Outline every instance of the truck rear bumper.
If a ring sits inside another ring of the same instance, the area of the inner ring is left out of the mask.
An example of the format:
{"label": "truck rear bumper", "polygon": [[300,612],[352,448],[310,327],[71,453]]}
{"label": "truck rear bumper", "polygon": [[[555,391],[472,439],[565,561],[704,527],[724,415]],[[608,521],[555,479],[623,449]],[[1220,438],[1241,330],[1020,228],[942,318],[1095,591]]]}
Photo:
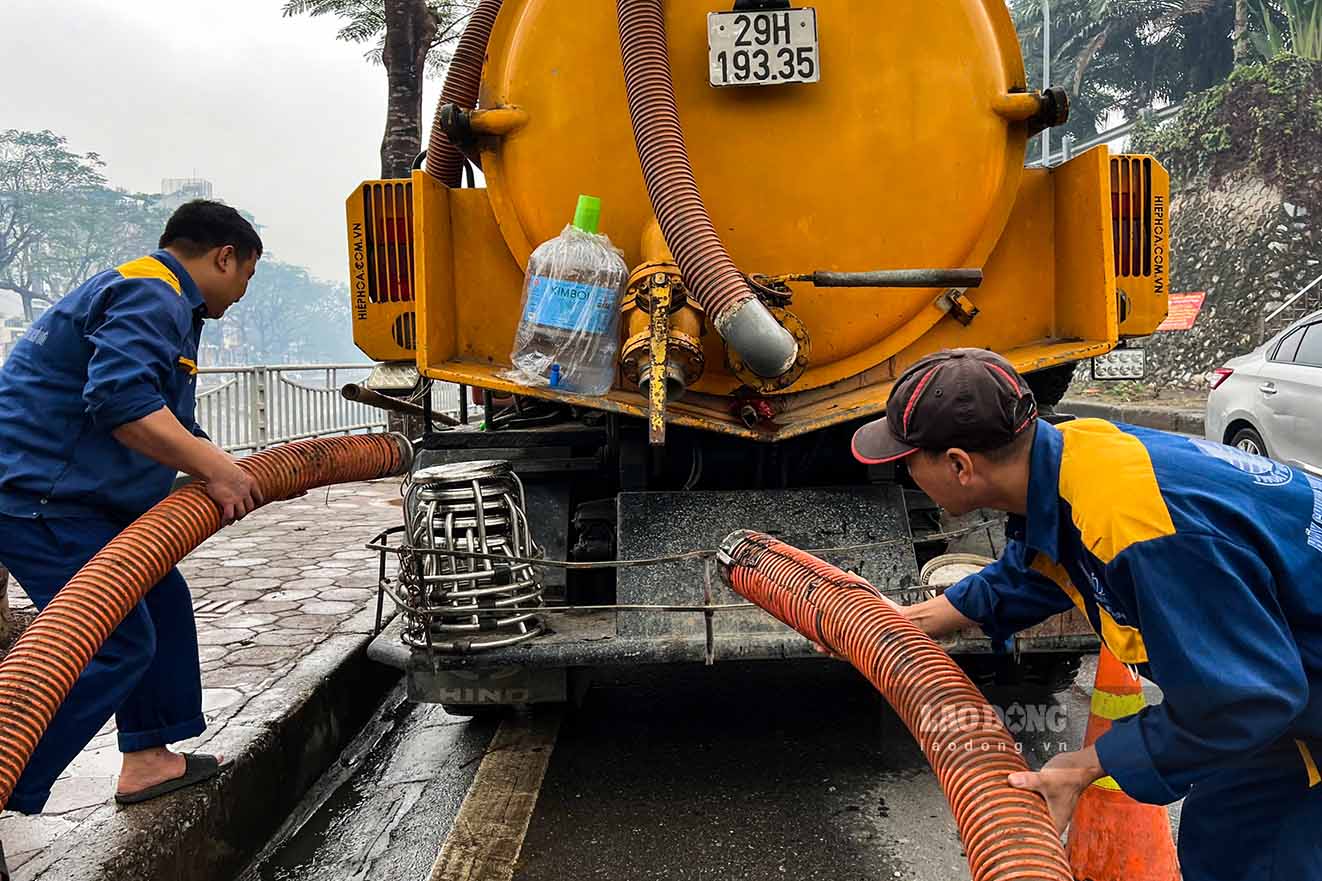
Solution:
{"label": "truck rear bumper", "polygon": [[[684,663],[705,663],[708,657],[707,641],[704,637],[678,635],[660,638],[638,638],[619,635],[616,625],[617,612],[560,612],[548,611],[544,616],[550,632],[534,640],[509,647],[467,654],[443,654],[407,647],[401,639],[402,619],[396,617],[369,646],[369,658],[411,674],[429,674],[444,670],[488,670],[514,667],[559,669],[617,665]],[[787,628],[780,632],[715,633],[712,640],[712,662],[823,657],[806,638]],[[1018,649],[1025,652],[1095,652],[1098,640],[1092,633],[1059,632],[1024,637]],[[941,642],[952,655],[992,654],[991,642],[975,630]]]}

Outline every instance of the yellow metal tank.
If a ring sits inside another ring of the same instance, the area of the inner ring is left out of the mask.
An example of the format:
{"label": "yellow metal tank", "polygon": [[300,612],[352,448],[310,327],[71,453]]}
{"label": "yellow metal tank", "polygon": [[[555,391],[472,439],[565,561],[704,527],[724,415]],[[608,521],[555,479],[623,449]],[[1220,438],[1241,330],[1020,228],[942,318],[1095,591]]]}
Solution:
{"label": "yellow metal tank", "polygon": [[[616,0],[505,0],[491,34],[476,112],[459,114],[453,134],[485,174],[485,189],[451,189],[420,170],[410,182],[367,182],[348,199],[356,340],[381,361],[413,356],[426,376],[638,415],[750,437],[774,441],[879,411],[898,372],[931,350],[966,345],[996,349],[1028,372],[1107,352],[1124,335],[1146,334],[1165,313],[1164,260],[1134,260],[1153,249],[1154,207],[1164,230],[1166,174],[1151,157],[1112,157],[1101,147],[1052,170],[1023,168],[1028,137],[1052,108],[1027,85],[1018,39],[1003,0],[928,0],[921,2],[814,1],[810,6],[816,33],[815,82],[713,87],[716,29],[733,25],[731,0],[664,0],[664,45],[689,161],[712,224],[737,268],[771,287],[754,289],[797,343],[797,367],[775,377],[752,373],[703,311],[684,304],[685,278],[661,235],[639,157],[649,127],[631,116]],[[560,233],[580,192],[603,198],[602,228],[638,273],[627,307],[625,366],[615,391],[603,398],[583,399],[519,385],[503,377],[519,315],[522,273],[533,247]],[[687,395],[647,400],[637,389],[649,362],[649,328],[665,318],[649,291],[652,279],[669,278],[670,353],[689,359],[676,374]],[[981,270],[981,284],[926,287],[824,287],[808,281],[813,273],[912,270]],[[766,65],[795,66],[771,45]]]}

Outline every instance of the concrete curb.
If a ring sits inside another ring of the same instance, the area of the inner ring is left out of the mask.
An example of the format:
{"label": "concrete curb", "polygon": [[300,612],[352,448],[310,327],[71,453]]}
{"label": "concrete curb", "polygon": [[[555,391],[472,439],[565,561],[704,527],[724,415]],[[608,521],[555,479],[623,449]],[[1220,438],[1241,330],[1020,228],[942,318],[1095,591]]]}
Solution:
{"label": "concrete curb", "polygon": [[100,808],[77,841],[62,840],[58,851],[25,865],[20,875],[39,881],[102,881],[106,879],[147,878],[157,881],[228,881],[246,866],[371,715],[379,702],[398,681],[399,673],[367,659],[366,653],[375,606],[361,610],[347,622],[349,632],[331,636],[306,656],[275,686],[252,699],[243,715],[262,722],[229,723],[204,748],[227,755],[228,768],[214,783],[126,810],[110,804]]}
{"label": "concrete curb", "polygon": [[1067,398],[1056,407],[1057,411],[1081,418],[1098,418],[1138,426],[1202,437],[1205,433],[1205,414],[1203,410],[1180,409],[1148,404],[1109,403],[1099,401]]}

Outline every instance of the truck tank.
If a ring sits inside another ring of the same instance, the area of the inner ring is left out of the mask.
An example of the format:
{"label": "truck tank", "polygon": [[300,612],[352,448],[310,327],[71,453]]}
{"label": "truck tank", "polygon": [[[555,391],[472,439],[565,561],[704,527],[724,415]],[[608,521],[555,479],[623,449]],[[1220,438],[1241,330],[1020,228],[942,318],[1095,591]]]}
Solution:
{"label": "truck tank", "polygon": [[[407,180],[363,182],[346,201],[355,343],[378,362],[409,362],[423,379],[456,383],[484,405],[485,429],[431,433],[420,467],[477,459],[511,460],[528,488],[529,523],[551,557],[656,556],[715,544],[730,528],[784,528],[780,533],[823,548],[877,541],[883,525],[895,535],[950,531],[939,514],[883,473],[846,462],[851,427],[884,411],[891,383],[909,365],[940,348],[977,347],[999,351],[1054,402],[1076,362],[1107,353],[1128,337],[1149,335],[1166,314],[1168,176],[1155,159],[1096,148],[1053,167],[1025,168],[1028,139],[1068,116],[1064,92],[1030,88],[1013,22],[1002,0],[885,3],[821,0],[800,8],[777,0],[487,0],[479,7],[491,34],[467,35],[466,74],[482,71],[477,99],[450,101],[439,109],[430,152],[448,151],[452,171],[437,175],[433,156]],[[601,229],[623,253],[631,275],[622,310],[619,375],[610,393],[589,398],[512,380],[508,373],[527,263],[534,248],[559,234],[579,194],[602,199]],[[648,605],[719,602],[698,569],[682,573],[674,560],[653,574],[547,571],[547,601]],[[611,611],[603,631],[619,645],[651,640],[653,661],[712,658],[712,614]],[[459,653],[453,667],[570,667],[602,662],[610,652],[567,649],[572,633],[591,643],[580,621],[486,652]],[[736,656],[784,656],[785,631],[740,615],[721,615]],[[915,585],[924,548],[857,556],[864,576],[895,587]],[[1045,635],[1042,650],[1074,652],[1087,644],[1074,621]],[[482,187],[458,183],[458,166],[480,169]]]}

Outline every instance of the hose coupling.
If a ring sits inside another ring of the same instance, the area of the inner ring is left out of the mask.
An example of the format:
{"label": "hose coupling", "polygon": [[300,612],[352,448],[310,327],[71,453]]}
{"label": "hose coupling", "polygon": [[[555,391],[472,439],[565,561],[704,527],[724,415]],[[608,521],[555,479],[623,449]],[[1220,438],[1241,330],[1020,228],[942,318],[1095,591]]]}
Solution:
{"label": "hose coupling", "polygon": [[400,476],[410,472],[415,458],[415,449],[411,440],[406,436],[397,432],[391,432],[388,437],[395,442],[400,451],[400,466],[389,476]]}
{"label": "hose coupling", "polygon": [[706,331],[706,311],[688,296],[676,267],[672,266],[643,266],[633,274],[621,309],[627,328],[627,338],[621,353],[622,374],[626,382],[638,388],[644,396],[648,396],[652,373],[651,330],[654,291],[664,296],[664,288],[669,287],[669,300],[664,309],[668,328],[666,352],[667,400],[676,401],[703,376],[705,365],[702,338]]}
{"label": "hose coupling", "polygon": [[736,564],[736,552],[755,534],[752,530],[743,529],[734,531],[725,538],[719,546],[716,557],[717,563],[721,568],[723,574]]}

